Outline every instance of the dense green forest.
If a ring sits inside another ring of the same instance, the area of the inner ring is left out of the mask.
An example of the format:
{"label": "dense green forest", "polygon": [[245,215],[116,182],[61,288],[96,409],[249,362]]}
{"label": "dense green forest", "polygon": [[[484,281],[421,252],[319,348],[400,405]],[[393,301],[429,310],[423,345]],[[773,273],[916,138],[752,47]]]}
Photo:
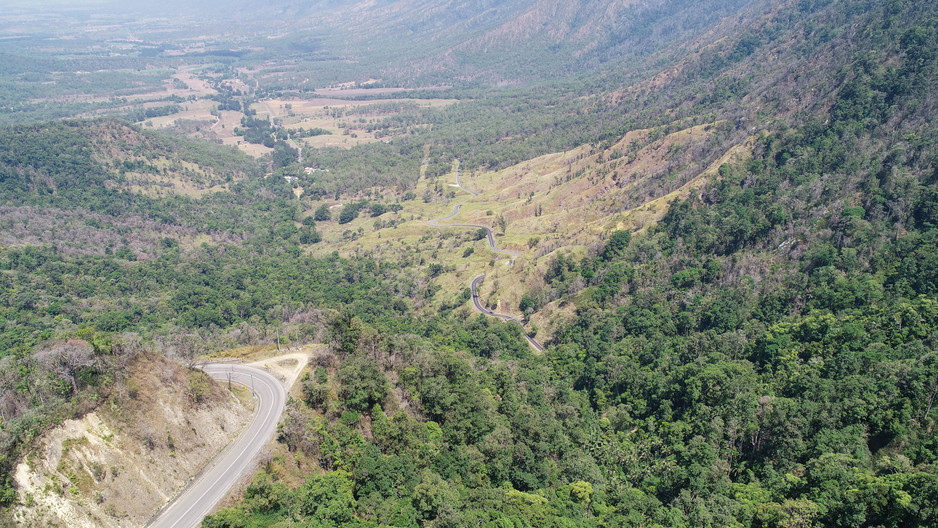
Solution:
{"label": "dense green forest", "polygon": [[[555,256],[544,278],[548,287],[526,297],[535,306],[554,301],[575,303],[576,317],[556,333],[544,357],[499,348],[497,355],[444,342],[431,331],[400,341],[338,349],[348,357],[337,366],[323,365],[304,381],[304,401],[292,401],[280,438],[291,450],[314,456],[326,472],[291,490],[279,482],[277,461],[256,476],[242,504],[206,519],[206,526],[335,525],[384,526],[931,526],[938,520],[937,412],[938,364],[934,330],[938,321],[938,269],[933,265],[938,224],[936,130],[922,115],[936,115],[929,80],[936,78],[936,18],[923,18],[920,25],[897,27],[892,22],[919,12],[913,4],[894,3],[870,17],[860,32],[871,37],[845,67],[830,110],[773,126],[761,133],[751,161],[721,166],[719,179],[698,195],[673,202],[663,221],[644,233],[614,232],[585,259]],[[875,45],[898,60],[869,59]],[[385,374],[367,362],[379,360]]]}

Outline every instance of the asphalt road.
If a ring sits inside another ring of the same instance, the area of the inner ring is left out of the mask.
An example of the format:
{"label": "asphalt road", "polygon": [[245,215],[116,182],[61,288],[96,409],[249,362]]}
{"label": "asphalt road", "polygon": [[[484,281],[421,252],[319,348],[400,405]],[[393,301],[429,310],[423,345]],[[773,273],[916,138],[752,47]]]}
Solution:
{"label": "asphalt road", "polygon": [[468,189],[462,186],[460,180],[460,172],[459,161],[457,158],[456,163],[456,170],[455,168],[456,176],[456,185],[461,189],[475,196],[479,196],[479,193]]}
{"label": "asphalt road", "polygon": [[[506,321],[513,322],[521,326],[524,335],[529,344],[541,352],[545,350],[543,346],[527,333],[526,329],[521,321],[509,315],[497,313],[487,309],[481,304],[478,294],[478,286],[486,275],[482,274],[474,278],[471,284],[471,291],[474,308],[481,313]],[[452,214],[444,217],[429,220],[428,225],[435,227],[462,227],[484,229],[488,240],[489,247],[493,252],[509,256],[513,258],[517,257],[521,253],[498,249],[492,229],[486,226],[474,224],[440,224],[441,221],[445,221],[458,215],[462,202],[455,206]],[[480,194],[465,188],[461,185],[459,177],[460,172],[457,159],[456,170],[456,181],[459,188],[475,196]]]}
{"label": "asphalt road", "polygon": [[455,206],[453,213],[445,217],[433,219],[428,221],[428,225],[435,227],[464,227],[468,228],[485,229],[490,249],[494,252],[512,257],[513,258],[519,256],[519,252],[510,251],[498,249],[495,243],[494,233],[491,228],[482,225],[474,224],[440,224],[439,222],[447,220],[458,215],[462,202]]}
{"label": "asphalt road", "polygon": [[255,416],[240,438],[230,444],[203,469],[188,486],[158,513],[147,526],[154,528],[187,528],[199,526],[204,517],[224,498],[230,489],[254,463],[254,459],[273,436],[285,405],[286,391],[279,381],[263,370],[242,365],[217,363],[200,366],[203,370],[215,379],[227,383],[230,375],[230,381],[254,390],[257,401]]}
{"label": "asphalt road", "polygon": [[471,283],[471,291],[474,308],[478,311],[486,315],[506,321],[513,322],[521,326],[526,340],[534,347],[541,352],[545,351],[544,347],[528,334],[522,322],[516,318],[510,315],[497,313],[487,309],[482,305],[478,293],[478,287],[486,275],[482,274],[473,279]]}

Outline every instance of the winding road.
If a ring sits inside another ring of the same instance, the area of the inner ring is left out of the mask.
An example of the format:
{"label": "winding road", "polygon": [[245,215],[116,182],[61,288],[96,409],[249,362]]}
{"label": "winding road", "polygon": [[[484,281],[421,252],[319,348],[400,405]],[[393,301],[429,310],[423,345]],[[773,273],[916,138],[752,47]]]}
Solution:
{"label": "winding road", "polygon": [[473,279],[471,283],[471,291],[473,304],[476,310],[486,315],[500,319],[504,321],[513,322],[519,325],[523,330],[525,339],[534,347],[539,351],[544,352],[545,348],[529,334],[521,321],[510,315],[497,313],[487,309],[481,303],[478,293],[478,287],[486,275],[482,274]]}
{"label": "winding road", "polygon": [[[475,224],[440,224],[440,222],[457,216],[463,203],[459,203],[455,205],[453,213],[447,216],[430,220],[428,221],[428,225],[435,227],[464,227],[482,229],[486,230],[486,235],[488,239],[490,250],[497,253],[509,256],[515,258],[522,253],[511,251],[498,249],[495,243],[494,233],[492,229],[486,226]],[[468,189],[461,185],[460,177],[459,163],[457,159],[455,164],[456,182],[456,186],[468,193],[478,197],[479,193]]]}
{"label": "winding road", "polygon": [[[286,391],[282,383],[263,369],[239,364],[209,363],[199,367],[217,381],[233,382],[251,389],[258,400],[254,418],[239,438],[224,449],[172,500],[157,513],[146,526],[149,528],[195,528],[227,494],[231,488],[253,464],[255,458],[273,436],[286,402]],[[520,320],[510,315],[497,313],[484,307],[479,299],[478,288],[486,274],[480,274],[471,281],[471,293],[474,308],[481,313],[504,321],[513,322],[521,326],[526,340],[539,351],[545,351],[544,347],[529,334]],[[515,258],[521,253],[499,249],[496,245],[493,230],[486,226],[475,224],[441,224],[440,222],[455,217],[463,204],[459,203],[454,208],[453,213],[445,217],[429,220],[428,225],[435,227],[459,227],[485,229],[490,251]],[[456,174],[457,186],[475,196],[479,194],[461,186],[457,164]]]}
{"label": "winding road", "polygon": [[460,207],[464,204],[460,203],[455,206],[453,213],[445,217],[433,219],[428,221],[428,225],[435,227],[464,227],[468,228],[485,229],[490,249],[494,252],[515,258],[522,253],[511,251],[498,249],[495,243],[494,233],[492,229],[484,225],[472,224],[440,224],[439,222],[455,217],[459,213]]}
{"label": "winding road", "polygon": [[151,528],[187,528],[199,526],[203,519],[227,494],[230,489],[244,473],[253,465],[254,459],[273,436],[286,403],[286,390],[280,382],[262,369],[236,364],[204,364],[201,369],[217,380],[226,382],[230,381],[251,389],[257,400],[255,416],[240,438],[230,444],[209,463],[189,484],[185,489],[155,515],[147,526]]}
{"label": "winding road", "polygon": [[460,178],[460,173],[459,160],[457,159],[455,164],[456,180],[456,185],[461,189],[475,196],[479,196],[479,193],[468,189],[461,185]]}
{"label": "winding road", "polygon": [[[478,293],[478,287],[486,275],[482,274],[473,279],[471,283],[471,290],[473,305],[478,312],[504,321],[513,322],[521,326],[525,338],[529,344],[539,351],[545,351],[544,347],[529,334],[521,321],[510,315],[497,313],[485,308],[480,301]],[[459,203],[455,205],[453,213],[447,216],[427,221],[431,227],[459,227],[484,229],[487,237],[490,250],[497,253],[509,256],[513,259],[522,253],[500,249],[496,246],[493,230],[486,226],[475,224],[441,224],[441,222],[457,216],[463,203]],[[457,159],[456,168],[456,186],[476,197],[480,194],[461,186],[459,168]]]}

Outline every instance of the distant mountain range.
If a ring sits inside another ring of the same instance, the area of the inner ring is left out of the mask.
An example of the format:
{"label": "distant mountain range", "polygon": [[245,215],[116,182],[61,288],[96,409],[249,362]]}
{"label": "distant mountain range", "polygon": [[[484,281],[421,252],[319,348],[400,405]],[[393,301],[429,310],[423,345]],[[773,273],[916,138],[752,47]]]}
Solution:
{"label": "distant mountain range", "polygon": [[55,11],[55,16],[94,17],[172,17],[174,24],[186,25],[190,32],[219,31],[233,35],[266,34],[300,44],[312,36],[331,35],[330,51],[354,60],[383,61],[385,73],[407,77],[443,74],[494,82],[547,79],[593,71],[605,64],[644,58],[672,44],[694,38],[728,16],[747,18],[772,3],[749,0],[726,0],[709,2],[705,7],[693,0],[373,0],[345,2],[339,0],[258,2],[244,0],[195,2],[173,0],[156,4],[146,1],[121,2],[99,1],[13,5],[29,12]]}

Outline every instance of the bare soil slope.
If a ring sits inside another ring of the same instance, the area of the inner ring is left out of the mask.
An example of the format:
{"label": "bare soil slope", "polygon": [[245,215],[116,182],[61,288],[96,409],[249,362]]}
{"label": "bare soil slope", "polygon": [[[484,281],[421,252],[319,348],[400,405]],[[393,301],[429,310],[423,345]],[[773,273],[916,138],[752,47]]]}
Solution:
{"label": "bare soil slope", "polygon": [[250,419],[252,411],[201,372],[190,371],[163,358],[143,358],[134,364],[125,387],[117,391],[96,411],[76,420],[69,420],[39,438],[27,457],[16,466],[15,476],[20,493],[19,503],[13,514],[16,522],[24,526],[113,527],[143,526],[155,512],[189,481],[215,454],[237,436]]}

